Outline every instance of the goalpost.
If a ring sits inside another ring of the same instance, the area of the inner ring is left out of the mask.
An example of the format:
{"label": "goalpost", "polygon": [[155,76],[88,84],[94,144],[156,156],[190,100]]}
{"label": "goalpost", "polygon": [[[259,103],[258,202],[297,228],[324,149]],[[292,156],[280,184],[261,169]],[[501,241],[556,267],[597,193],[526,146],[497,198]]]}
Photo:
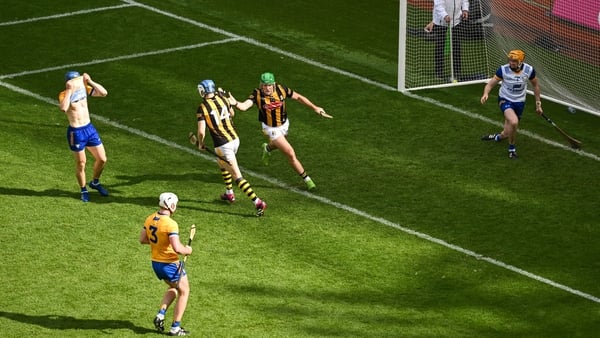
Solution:
{"label": "goalpost", "polygon": [[[542,98],[600,116],[600,0],[468,0],[469,12],[468,19],[449,23],[447,28],[442,22],[428,32],[425,28],[433,19],[433,0],[400,0],[399,13],[398,91],[411,91],[428,88],[435,88],[487,82],[499,66],[506,63],[506,53],[516,48],[526,52],[525,61],[535,67],[542,90]],[[448,15],[453,16],[449,11],[462,11],[463,0],[447,0]]]}

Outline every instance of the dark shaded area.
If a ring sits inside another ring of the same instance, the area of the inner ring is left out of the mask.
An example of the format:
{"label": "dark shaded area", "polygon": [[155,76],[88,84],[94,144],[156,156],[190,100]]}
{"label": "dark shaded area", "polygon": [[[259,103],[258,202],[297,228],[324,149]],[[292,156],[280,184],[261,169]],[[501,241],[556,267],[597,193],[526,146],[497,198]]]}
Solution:
{"label": "dark shaded area", "polygon": [[70,316],[56,315],[30,315],[26,314],[0,311],[0,317],[9,319],[26,324],[39,325],[37,326],[55,330],[69,330],[73,329],[84,330],[97,330],[101,331],[105,330],[128,329],[137,334],[143,334],[155,332],[155,330],[137,326],[130,321],[118,320],[81,319]]}

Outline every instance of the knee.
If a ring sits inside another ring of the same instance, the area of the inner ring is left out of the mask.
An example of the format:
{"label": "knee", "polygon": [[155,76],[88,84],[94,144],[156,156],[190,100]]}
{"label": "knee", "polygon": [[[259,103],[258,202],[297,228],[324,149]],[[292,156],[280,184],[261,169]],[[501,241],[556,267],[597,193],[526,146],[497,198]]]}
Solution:
{"label": "knee", "polygon": [[80,171],[85,169],[86,164],[86,160],[79,160],[77,161],[76,162],[76,169]]}
{"label": "knee", "polygon": [[294,160],[296,159],[296,155],[294,149],[291,147],[288,148],[284,150],[283,151],[286,157],[288,157],[289,160]]}
{"label": "knee", "polygon": [[177,291],[180,297],[181,296],[186,297],[189,295],[190,291],[189,280],[188,282],[187,275],[181,278],[178,285],[177,286]]}
{"label": "knee", "polygon": [[96,161],[99,165],[104,166],[107,162],[107,158],[105,157],[100,157],[96,159]]}
{"label": "knee", "polygon": [[189,298],[190,290],[188,286],[184,287],[180,286],[177,290],[179,299],[187,299]]}

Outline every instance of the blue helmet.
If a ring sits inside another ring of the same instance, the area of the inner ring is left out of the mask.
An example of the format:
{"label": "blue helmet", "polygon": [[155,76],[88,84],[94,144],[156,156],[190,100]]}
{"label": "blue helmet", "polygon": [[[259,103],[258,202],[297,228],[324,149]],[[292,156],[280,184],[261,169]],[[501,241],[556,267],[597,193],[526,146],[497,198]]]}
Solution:
{"label": "blue helmet", "polygon": [[68,71],[65,75],[65,82],[66,82],[72,79],[80,76],[80,73],[76,71]]}
{"label": "blue helmet", "polygon": [[198,85],[198,90],[200,95],[204,97],[207,94],[214,93],[216,92],[216,88],[215,83],[211,80],[209,79],[201,81]]}

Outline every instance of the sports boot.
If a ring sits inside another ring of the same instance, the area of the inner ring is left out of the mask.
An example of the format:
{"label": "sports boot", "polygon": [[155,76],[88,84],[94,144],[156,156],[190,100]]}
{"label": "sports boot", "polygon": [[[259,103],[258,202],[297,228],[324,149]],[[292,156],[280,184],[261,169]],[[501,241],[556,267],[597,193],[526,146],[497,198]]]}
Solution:
{"label": "sports boot", "polygon": [[499,141],[499,135],[497,134],[491,134],[487,135],[483,135],[481,138],[481,140],[486,141]]}
{"label": "sports boot", "polygon": [[89,187],[96,190],[103,196],[108,196],[109,194],[107,190],[98,182],[99,183],[95,183],[92,181],[89,182]]}
{"label": "sports boot", "polygon": [[158,315],[154,318],[153,322],[155,327],[157,331],[162,332],[164,331],[164,315]]}
{"label": "sports boot", "polygon": [[220,196],[221,200],[227,201],[231,204],[235,202],[235,195],[233,193],[229,194],[225,193]]}
{"label": "sports boot", "polygon": [[89,200],[89,193],[86,189],[85,191],[81,191],[81,201],[84,202],[88,202]]}
{"label": "sports boot", "polygon": [[305,181],[306,185],[308,190],[312,190],[316,188],[316,184],[314,183],[312,179],[309,178],[309,179]]}
{"label": "sports boot", "polygon": [[186,336],[190,334],[190,333],[191,332],[187,331],[181,327],[179,327],[179,329],[174,331],[172,328],[168,333],[168,336]]}
{"label": "sports boot", "polygon": [[271,153],[268,151],[267,150],[267,143],[263,143],[261,147],[262,149],[262,158],[261,158],[264,165],[267,166],[269,165]]}
{"label": "sports boot", "polygon": [[256,208],[256,216],[259,217],[263,216],[264,214],[265,209],[267,208],[267,204],[263,201],[259,199],[257,203],[255,204]]}

